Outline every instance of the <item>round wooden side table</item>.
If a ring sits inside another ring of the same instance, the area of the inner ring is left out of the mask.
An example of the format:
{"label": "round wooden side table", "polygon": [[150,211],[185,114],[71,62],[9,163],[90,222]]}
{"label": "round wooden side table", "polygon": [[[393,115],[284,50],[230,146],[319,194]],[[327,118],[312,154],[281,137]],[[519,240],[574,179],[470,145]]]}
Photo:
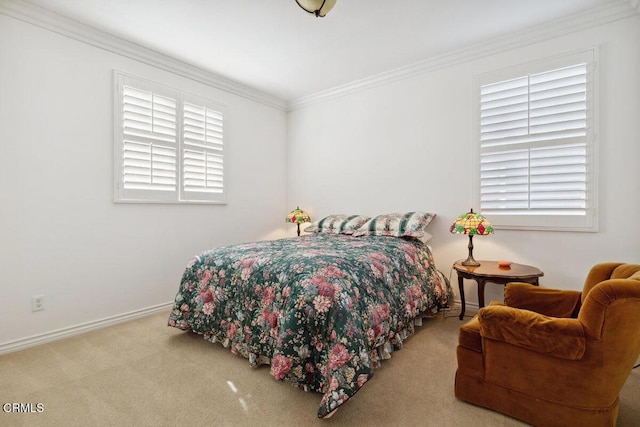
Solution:
{"label": "round wooden side table", "polygon": [[513,263],[508,267],[500,267],[497,261],[477,261],[482,265],[478,266],[465,266],[458,262],[454,263],[453,268],[457,271],[459,288],[462,308],[458,319],[462,320],[466,309],[463,279],[470,279],[476,281],[478,288],[478,300],[479,308],[485,307],[484,294],[485,284],[488,282],[505,285],[510,282],[521,282],[530,283],[536,286],[539,285],[538,279],[545,274],[536,267],[521,264]]}

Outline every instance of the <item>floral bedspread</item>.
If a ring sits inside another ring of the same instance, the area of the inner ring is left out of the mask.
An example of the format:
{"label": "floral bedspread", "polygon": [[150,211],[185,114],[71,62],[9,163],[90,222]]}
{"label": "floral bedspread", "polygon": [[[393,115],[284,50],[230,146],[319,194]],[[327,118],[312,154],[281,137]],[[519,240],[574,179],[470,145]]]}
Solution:
{"label": "floral bedspread", "polygon": [[390,352],[402,347],[402,340],[414,332],[414,319],[424,314],[432,314],[454,302],[452,291],[447,278],[436,269],[428,246],[417,240],[377,236],[357,237],[318,233],[307,236],[236,245],[207,251],[191,260],[184,273],[168,323],[177,328],[203,334],[205,339],[222,344],[248,359],[252,366],[269,363],[273,377],[323,394],[317,417],[325,417],[357,392],[371,377],[380,359],[390,357]]}

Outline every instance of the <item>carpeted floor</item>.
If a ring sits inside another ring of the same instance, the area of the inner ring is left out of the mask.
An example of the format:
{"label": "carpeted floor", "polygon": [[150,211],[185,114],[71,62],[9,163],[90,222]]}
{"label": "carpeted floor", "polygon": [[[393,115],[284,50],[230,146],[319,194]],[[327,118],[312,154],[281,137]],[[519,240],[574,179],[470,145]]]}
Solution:
{"label": "carpeted floor", "polygon": [[[404,349],[393,354],[393,358],[384,362],[371,381],[328,420],[316,419],[320,396],[277,381],[270,375],[268,367],[250,368],[247,360],[234,355],[220,345],[207,342],[202,337],[165,326],[169,311],[137,320],[6,355],[0,357],[0,403],[32,403],[33,413],[7,413],[0,410],[0,426],[310,426],[314,425],[333,426],[520,426],[524,424],[500,414],[459,401],[452,394],[456,366],[455,349],[460,321],[452,315],[426,320],[414,336],[406,341]],[[640,426],[640,367],[632,372],[622,391],[618,426]]]}

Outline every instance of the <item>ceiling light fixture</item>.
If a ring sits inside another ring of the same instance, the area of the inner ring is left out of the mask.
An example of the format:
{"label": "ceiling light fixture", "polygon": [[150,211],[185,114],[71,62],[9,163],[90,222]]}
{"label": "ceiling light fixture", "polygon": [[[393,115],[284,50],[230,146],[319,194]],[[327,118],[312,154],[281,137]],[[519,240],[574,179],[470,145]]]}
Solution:
{"label": "ceiling light fixture", "polygon": [[337,0],[296,0],[296,3],[304,10],[309,13],[313,14],[317,17],[324,17],[334,6]]}

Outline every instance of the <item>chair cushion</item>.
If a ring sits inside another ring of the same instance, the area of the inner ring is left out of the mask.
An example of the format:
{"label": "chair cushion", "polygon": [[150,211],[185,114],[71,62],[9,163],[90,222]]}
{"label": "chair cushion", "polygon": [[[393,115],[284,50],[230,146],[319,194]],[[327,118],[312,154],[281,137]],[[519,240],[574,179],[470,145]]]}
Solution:
{"label": "chair cushion", "polygon": [[557,318],[545,316],[531,311],[504,306],[492,306],[480,308],[478,315],[481,336],[485,339],[505,342],[523,348],[539,353],[570,360],[580,360],[584,354],[586,347],[586,341],[584,329],[580,321],[576,319]]}
{"label": "chair cushion", "polygon": [[565,318],[576,317],[580,307],[581,297],[581,293],[573,290],[563,290],[544,288],[525,283],[512,282],[507,284],[504,291],[504,301],[507,306],[517,308],[530,310],[548,316]]}

